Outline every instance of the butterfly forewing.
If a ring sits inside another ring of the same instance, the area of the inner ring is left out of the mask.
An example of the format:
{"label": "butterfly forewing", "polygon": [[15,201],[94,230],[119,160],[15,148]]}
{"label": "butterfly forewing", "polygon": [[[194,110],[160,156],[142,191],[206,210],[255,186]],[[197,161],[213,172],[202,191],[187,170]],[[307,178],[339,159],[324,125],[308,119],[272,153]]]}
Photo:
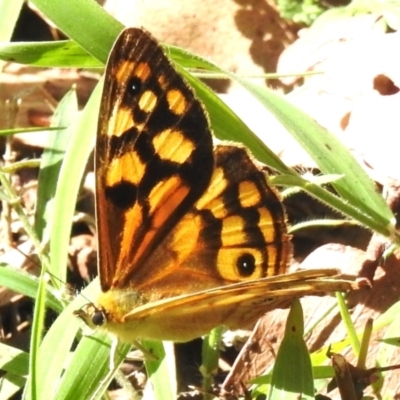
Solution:
{"label": "butterfly forewing", "polygon": [[213,167],[212,142],[206,115],[201,104],[170,64],[159,45],[140,29],[126,29],[118,38],[109,57],[100,111],[99,128],[96,146],[96,191],[100,273],[102,289],[106,290],[112,287],[125,287],[137,267],[142,264],[157,245],[198,198],[208,185]]}

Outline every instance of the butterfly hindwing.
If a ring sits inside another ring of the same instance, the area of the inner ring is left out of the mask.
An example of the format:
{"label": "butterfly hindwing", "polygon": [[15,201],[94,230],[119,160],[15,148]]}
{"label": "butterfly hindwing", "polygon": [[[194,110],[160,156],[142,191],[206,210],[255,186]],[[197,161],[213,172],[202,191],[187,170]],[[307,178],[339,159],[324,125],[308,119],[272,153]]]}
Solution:
{"label": "butterfly hindwing", "polygon": [[252,280],[285,273],[291,250],[290,241],[286,226],[286,216],[278,194],[268,186],[265,175],[257,168],[245,149],[234,145],[219,145],[214,148],[215,165],[209,186],[200,198],[169,233],[150,256],[143,267],[135,271],[135,275],[132,279],[132,288],[143,293],[150,293],[149,301],[222,286],[240,281]]}
{"label": "butterfly hindwing", "polygon": [[287,233],[286,216],[281,200],[277,192],[267,184],[266,176],[257,167],[244,148],[233,145],[226,144],[216,146],[214,150],[215,166],[210,185],[200,199],[195,203],[193,213],[201,219],[202,223],[197,263],[203,258],[203,263],[212,262],[216,270],[226,283],[230,281],[235,282],[242,280],[252,280],[285,273],[291,252],[290,238]]}

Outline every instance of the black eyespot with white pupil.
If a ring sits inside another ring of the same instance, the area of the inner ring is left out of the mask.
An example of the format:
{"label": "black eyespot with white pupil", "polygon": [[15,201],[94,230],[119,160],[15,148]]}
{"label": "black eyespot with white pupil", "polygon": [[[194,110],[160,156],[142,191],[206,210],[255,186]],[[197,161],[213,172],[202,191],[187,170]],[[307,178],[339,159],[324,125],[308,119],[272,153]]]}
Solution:
{"label": "black eyespot with white pupil", "polygon": [[248,277],[252,275],[255,271],[256,267],[255,259],[253,255],[249,253],[245,253],[238,257],[236,263],[237,270],[240,276],[243,277]]}
{"label": "black eyespot with white pupil", "polygon": [[135,77],[131,77],[127,83],[127,91],[131,96],[135,96],[139,94],[141,92],[142,86],[142,82],[139,78]]}

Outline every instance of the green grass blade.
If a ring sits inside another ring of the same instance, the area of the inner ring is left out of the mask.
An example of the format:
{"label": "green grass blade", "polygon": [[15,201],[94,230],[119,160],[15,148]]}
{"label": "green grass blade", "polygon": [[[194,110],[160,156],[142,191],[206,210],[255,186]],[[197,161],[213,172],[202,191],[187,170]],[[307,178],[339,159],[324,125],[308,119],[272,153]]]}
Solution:
{"label": "green grass blade", "polygon": [[24,128],[20,128],[4,129],[0,130],[0,136],[15,135],[13,134],[20,133],[32,133],[53,131],[57,131],[65,128],[63,127],[53,127],[45,128],[45,129],[41,127],[33,127],[29,128],[25,127]]}
{"label": "green grass blade", "polygon": [[74,319],[72,313],[74,306],[72,302],[55,321],[45,336],[40,346],[38,358],[38,376],[40,376],[40,385],[38,385],[38,399],[52,398],[58,385],[62,372],[67,365],[67,361],[71,346],[80,327],[79,322]]}
{"label": "green grass blade", "polygon": [[42,265],[42,272],[39,280],[39,284],[36,299],[32,324],[30,342],[30,350],[29,369],[30,373],[27,386],[24,394],[24,398],[34,400],[43,398],[39,395],[41,383],[41,375],[39,372],[41,365],[39,361],[39,348],[43,333],[46,308],[45,302],[46,296],[46,289],[45,274],[46,268]]}
{"label": "green grass blade", "polygon": [[[59,365],[51,367],[57,369],[58,377],[47,369],[43,372],[47,383],[43,386],[42,398],[47,398],[50,394],[59,400],[70,399],[82,400],[100,398],[107,388],[115,372],[110,373],[110,354],[111,340],[106,334],[96,333],[82,339],[69,360],[68,365],[61,379],[58,379],[62,370],[61,366],[66,366],[66,358],[74,338],[80,328],[84,327],[83,322],[73,315],[73,311],[80,309],[83,305],[88,303],[88,299],[96,299],[100,290],[98,278],[96,279],[70,304],[54,323],[43,341],[43,360],[46,356],[47,349],[57,355],[61,353],[63,357],[59,360]],[[114,361],[117,368],[125,357],[131,346],[127,345],[119,345]],[[52,388],[46,388],[48,384]]]}
{"label": "green grass blade", "polygon": [[[109,337],[105,334],[96,333],[81,340],[74,353],[74,356],[69,365],[68,369],[61,379],[56,395],[57,400],[74,400],[98,399],[102,398],[115,374],[116,370],[110,372],[110,356],[111,342]],[[118,345],[114,364],[118,367],[125,358],[131,347],[131,345]]]}
{"label": "green grass blade", "polygon": [[70,0],[63,3],[62,8],[58,1],[40,0],[31,1],[67,35],[67,36],[75,41],[91,55],[104,63],[107,59],[109,51],[114,42],[115,38],[124,26],[115,19],[93,0]]}
{"label": "green grass blade", "polygon": [[336,297],[338,301],[339,308],[342,320],[346,328],[347,336],[349,339],[354,353],[358,358],[360,351],[360,341],[356,331],[354,325],[351,320],[351,316],[342,293],[336,293]]}
{"label": "green grass blade", "polygon": [[[379,345],[375,364],[376,366],[385,367],[392,365],[395,361],[396,347],[400,347],[400,340],[399,342],[400,332],[399,328],[400,326],[400,315],[394,312],[395,316],[390,324],[387,328],[382,339],[382,343]],[[377,381],[373,383],[373,387],[376,393],[379,393],[379,391],[382,387],[384,382],[384,375],[377,373],[379,377]],[[374,329],[376,324],[374,321]],[[367,365],[371,367],[375,365]],[[400,302],[396,303],[400,305]]]}
{"label": "green grass blade", "polygon": [[[80,321],[73,316],[73,311],[87,301],[83,297],[78,297],[64,310],[52,325],[44,338],[40,348],[39,360],[38,364],[41,381],[38,391],[38,399],[57,398],[61,397],[53,397],[59,388],[61,375],[64,369],[67,365],[70,349],[75,337],[81,326]],[[71,370],[70,365],[64,374]]]}
{"label": "green grass blade", "polygon": [[273,400],[292,400],[303,399],[314,400],[314,389],[311,362],[308,350],[303,338],[304,328],[303,312],[299,300],[295,300],[293,303],[287,319],[284,337],[280,346],[275,363],[272,375],[271,388],[268,399]]}
{"label": "green grass blade", "polygon": [[83,50],[77,43],[67,40],[68,41],[45,42],[29,42],[7,43],[0,43],[0,59],[37,67],[81,68],[101,68],[103,64]]}
{"label": "green grass blade", "polygon": [[145,389],[144,399],[151,400],[175,400],[177,397],[177,385],[174,349],[172,342],[164,342],[147,340],[142,342],[142,346],[151,354],[155,356],[153,360],[145,360],[146,369],[149,377],[149,381]]}
{"label": "green grass blade", "polygon": [[11,372],[21,375],[26,375],[28,372],[28,367],[29,357],[28,353],[16,348],[0,342],[0,369],[4,371]]}
{"label": "green grass blade", "polygon": [[[39,279],[36,277],[22,270],[8,265],[0,264],[0,286],[8,288],[16,292],[34,299],[37,294],[39,283]],[[48,287],[47,290],[46,303],[46,307],[49,307],[57,312],[61,312],[63,308],[63,305],[56,292],[53,288]]]}
{"label": "green grass blade", "polygon": [[18,374],[14,374],[10,372],[5,372],[0,379],[0,399],[8,399],[17,398],[17,392],[24,386],[26,382],[26,378]]}
{"label": "green grass blade", "polygon": [[[76,124],[72,124],[68,132],[71,135],[62,165],[59,174],[54,201],[50,239],[51,244],[50,249],[51,262],[53,266],[63,268],[64,272],[60,271],[56,274],[62,275],[65,271],[67,263],[69,243],[73,217],[83,174],[84,173],[89,155],[92,150],[96,132],[98,111],[100,95],[100,88],[98,85],[92,94],[84,110],[78,119]],[[65,279],[60,280],[65,282]]]}
{"label": "green grass blade", "polygon": [[[35,228],[39,237],[44,243],[48,242],[53,219],[53,204],[61,166],[72,132],[68,128],[59,131],[55,134],[48,135],[48,139],[42,156],[38,180],[39,180],[35,218]],[[52,117],[51,122],[51,126],[70,126],[77,117],[78,109],[77,99],[75,90],[70,90],[64,97],[59,104]],[[59,274],[53,269],[51,272],[57,276],[61,281],[65,282],[65,274]],[[59,282],[55,282],[56,286]],[[64,272],[66,267],[63,267]]]}
{"label": "green grass blade", "polygon": [[0,42],[5,42],[10,40],[21,10],[25,0],[16,0],[12,1],[4,0],[0,0]]}
{"label": "green grass blade", "polygon": [[204,400],[212,399],[214,397],[207,394],[212,392],[212,386],[214,377],[218,371],[218,363],[219,361],[222,338],[225,328],[221,326],[213,329],[209,334],[205,336],[203,340],[202,351],[202,364],[200,368],[200,371],[203,377],[203,385],[202,385],[204,392]]}

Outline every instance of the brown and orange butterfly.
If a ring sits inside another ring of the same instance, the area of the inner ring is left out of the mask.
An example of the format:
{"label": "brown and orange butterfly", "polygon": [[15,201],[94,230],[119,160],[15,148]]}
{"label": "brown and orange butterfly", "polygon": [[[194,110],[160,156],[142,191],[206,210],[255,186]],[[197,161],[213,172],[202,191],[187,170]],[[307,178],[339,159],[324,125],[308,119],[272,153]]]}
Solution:
{"label": "brown and orange butterfly", "polygon": [[291,253],[290,237],[287,232],[285,211],[277,192],[268,185],[265,174],[258,169],[245,149],[233,144],[214,145],[207,116],[202,104],[168,60],[161,47],[148,33],[140,29],[129,28],[122,32],[111,51],[106,70],[95,152],[96,195],[99,259],[99,272],[102,294],[95,302],[74,313],[92,327],[99,326],[126,343],[142,338],[179,341],[186,341],[204,334],[219,325],[237,328],[255,320],[283,299],[316,292],[351,289],[350,282],[327,278],[337,271],[327,270],[302,271],[286,275]]}

